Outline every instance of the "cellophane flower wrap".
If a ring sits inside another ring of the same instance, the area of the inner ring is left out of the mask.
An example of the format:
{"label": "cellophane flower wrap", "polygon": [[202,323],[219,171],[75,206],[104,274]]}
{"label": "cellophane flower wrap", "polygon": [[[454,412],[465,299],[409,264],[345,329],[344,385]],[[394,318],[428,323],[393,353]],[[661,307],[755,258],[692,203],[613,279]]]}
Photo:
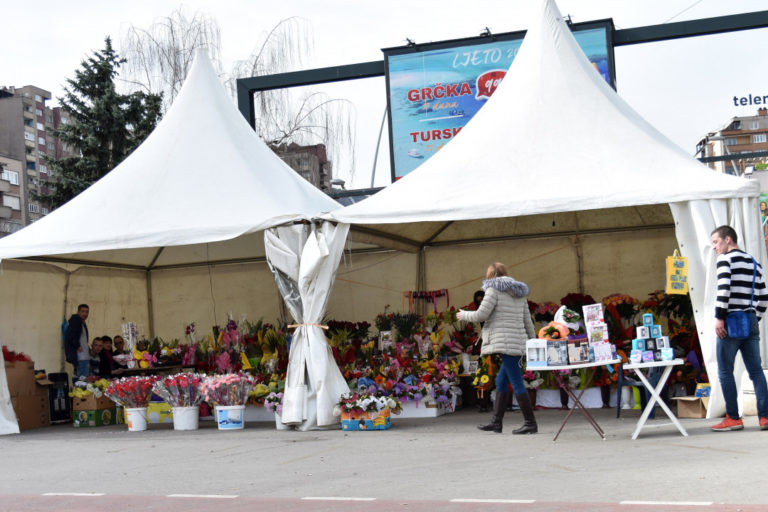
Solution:
{"label": "cellophane flower wrap", "polygon": [[282,406],[283,392],[270,392],[266,397],[264,401],[264,405],[267,410],[278,414],[282,414]]}
{"label": "cellophane flower wrap", "polygon": [[193,407],[198,405],[203,401],[203,397],[200,387],[205,376],[200,374],[192,373],[180,373],[159,379],[154,384],[153,391],[165,401],[173,407]]}
{"label": "cellophane flower wrap", "polygon": [[201,385],[201,390],[205,401],[215,405],[226,406],[245,405],[247,401],[249,392],[255,385],[255,379],[249,374],[240,372],[220,375],[209,376],[204,378]]}
{"label": "cellophane flower wrap", "polygon": [[110,399],[126,408],[142,408],[147,407],[151,397],[154,384],[158,377],[155,376],[134,376],[130,377],[124,377],[113,381],[104,393]]}

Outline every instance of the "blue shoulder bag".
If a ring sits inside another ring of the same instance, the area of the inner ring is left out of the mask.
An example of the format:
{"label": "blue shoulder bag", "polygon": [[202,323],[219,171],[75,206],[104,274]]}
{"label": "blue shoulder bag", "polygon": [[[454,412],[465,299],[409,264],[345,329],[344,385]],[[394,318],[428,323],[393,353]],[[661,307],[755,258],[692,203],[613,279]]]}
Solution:
{"label": "blue shoulder bag", "polygon": [[745,311],[736,311],[728,313],[726,319],[726,326],[729,338],[732,338],[738,340],[746,340],[750,334],[750,317],[749,313],[751,313],[753,304],[756,273],[756,261],[752,257],[754,265],[752,285],[750,304],[750,309]]}

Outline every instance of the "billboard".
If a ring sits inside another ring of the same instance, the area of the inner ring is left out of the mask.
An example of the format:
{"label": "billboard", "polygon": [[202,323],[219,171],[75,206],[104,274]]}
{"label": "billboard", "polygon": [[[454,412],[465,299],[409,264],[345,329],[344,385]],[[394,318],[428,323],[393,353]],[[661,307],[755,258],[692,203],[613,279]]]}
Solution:
{"label": "billboard", "polygon": [[[433,155],[454,138],[497,88],[520,48],[525,31],[419,45],[384,49],[389,119],[390,153],[393,181],[406,175]],[[615,72],[611,34],[613,29],[611,20],[572,24],[571,28],[578,43],[597,70],[610,85],[615,88]]]}

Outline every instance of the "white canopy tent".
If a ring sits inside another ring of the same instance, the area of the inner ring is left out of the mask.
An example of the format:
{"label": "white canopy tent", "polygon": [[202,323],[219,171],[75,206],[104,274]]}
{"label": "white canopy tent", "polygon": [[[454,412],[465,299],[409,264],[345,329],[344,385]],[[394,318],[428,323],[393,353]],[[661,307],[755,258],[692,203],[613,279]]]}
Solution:
{"label": "white canopy tent", "polygon": [[[146,271],[150,332],[153,317],[151,294],[152,271],[157,269],[242,261],[266,260],[263,230],[281,225],[308,221],[321,212],[335,209],[338,204],[298,175],[267,147],[238,112],[222,86],[207,56],[201,52],[196,58],[185,83],[171,108],[146,141],[118,166],[78,196],[46,217],[16,233],[0,240],[0,259],[16,258],[101,266],[111,269],[137,269]],[[322,368],[309,369],[315,384],[309,386],[310,397],[330,371],[334,383],[323,397],[322,404],[348,390],[338,369],[323,362]],[[319,338],[303,335],[301,328],[294,339],[294,352],[313,351],[313,356],[329,349],[321,332]],[[316,323],[323,315],[315,314],[314,291],[308,291],[290,308],[301,324],[302,314]],[[314,242],[313,247],[325,247],[324,234],[316,234],[315,226],[299,225],[300,236],[294,239],[294,245],[300,249],[308,239]],[[323,257],[318,252],[306,251],[304,258],[295,258],[296,272],[290,279],[299,279],[299,266],[308,273],[322,264]],[[305,375],[305,358],[299,358],[301,365],[290,363],[289,374]],[[319,413],[302,412],[302,417],[328,419],[325,410]],[[319,299],[324,307],[330,283]],[[0,407],[6,407],[6,390],[0,397]],[[333,271],[323,270],[332,280]],[[304,429],[311,427],[310,422],[303,422]],[[344,228],[339,247],[343,248]]]}
{"label": "white canopy tent", "polygon": [[[741,247],[766,262],[766,249],[761,235],[758,205],[759,185],[755,182],[713,172],[690,157],[650,125],[609,87],[586,59],[552,0],[544,1],[537,20],[532,23],[510,70],[490,100],[449,144],[410,174],[368,199],[326,215],[322,218],[353,224],[351,229],[416,250],[425,246],[491,238],[544,236],[556,230],[578,232],[622,230],[668,224],[670,208],[681,253],[689,258],[691,297],[702,347],[714,391],[718,391],[713,322],[716,256],[709,245],[709,234],[717,225],[730,224],[739,232]],[[724,410],[721,393],[715,392],[710,404],[710,415],[721,415]]]}

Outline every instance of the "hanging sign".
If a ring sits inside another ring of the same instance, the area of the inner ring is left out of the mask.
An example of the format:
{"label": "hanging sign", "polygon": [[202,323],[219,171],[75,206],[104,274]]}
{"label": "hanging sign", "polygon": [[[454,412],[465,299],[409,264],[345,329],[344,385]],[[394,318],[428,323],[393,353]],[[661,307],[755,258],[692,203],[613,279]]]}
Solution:
{"label": "hanging sign", "polygon": [[666,257],[666,277],[665,294],[688,294],[688,259],[680,256],[678,250],[675,250],[672,256]]}

